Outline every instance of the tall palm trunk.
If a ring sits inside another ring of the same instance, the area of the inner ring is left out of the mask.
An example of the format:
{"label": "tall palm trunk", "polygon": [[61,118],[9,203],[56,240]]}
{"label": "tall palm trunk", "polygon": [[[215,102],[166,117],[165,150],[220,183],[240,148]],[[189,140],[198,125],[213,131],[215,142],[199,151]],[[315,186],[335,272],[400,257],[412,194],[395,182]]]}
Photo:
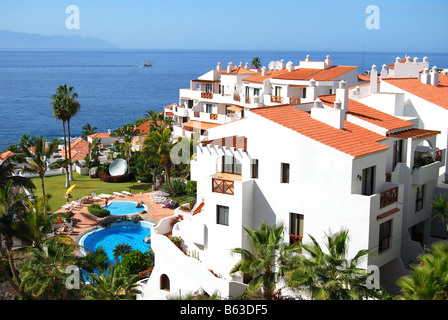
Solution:
{"label": "tall palm trunk", "polygon": [[70,125],[70,119],[67,120],[68,136],[68,140],[69,158],[69,178],[72,182],[74,180],[72,170],[72,166],[71,149],[71,142]]}
{"label": "tall palm trunk", "polygon": [[[67,147],[66,134],[65,125],[65,121],[63,121],[63,127],[64,143],[65,155],[65,159],[68,160]],[[69,176],[68,166],[67,164],[65,168],[66,170],[66,180],[65,187],[68,188],[70,187]]]}
{"label": "tall palm trunk", "polygon": [[44,179],[44,172],[42,172],[38,175],[40,175],[41,181],[42,194],[44,209],[44,213],[47,214],[47,201],[45,192]]}
{"label": "tall palm trunk", "polygon": [[[11,277],[8,271],[2,262],[1,264],[0,262],[0,266],[4,275],[6,279],[10,284],[12,288],[16,291],[16,293],[20,294],[20,290],[19,286]],[[9,259],[9,254],[4,252],[5,250],[3,247],[2,243],[3,241],[1,234],[0,236],[0,257],[8,257],[8,261],[11,265],[11,259]],[[12,265],[11,268],[12,269],[13,269]]]}

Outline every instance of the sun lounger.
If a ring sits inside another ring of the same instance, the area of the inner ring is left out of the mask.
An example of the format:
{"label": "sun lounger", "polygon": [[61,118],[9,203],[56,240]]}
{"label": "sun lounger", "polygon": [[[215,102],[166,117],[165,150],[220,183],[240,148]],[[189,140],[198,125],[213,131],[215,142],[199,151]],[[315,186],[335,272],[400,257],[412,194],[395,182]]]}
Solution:
{"label": "sun lounger", "polygon": [[132,193],[131,192],[123,191],[121,193],[127,196],[132,196]]}
{"label": "sun lounger", "polygon": [[108,199],[114,196],[107,194],[101,194],[98,196],[104,199]]}
{"label": "sun lounger", "polygon": [[117,192],[113,192],[114,195],[119,197],[123,197],[125,196],[121,193]]}

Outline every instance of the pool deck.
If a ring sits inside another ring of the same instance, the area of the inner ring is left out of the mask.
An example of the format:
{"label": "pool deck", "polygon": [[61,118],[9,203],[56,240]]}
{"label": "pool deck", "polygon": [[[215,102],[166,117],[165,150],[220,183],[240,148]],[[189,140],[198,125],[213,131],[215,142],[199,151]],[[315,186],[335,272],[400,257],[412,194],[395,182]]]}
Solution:
{"label": "pool deck", "polygon": [[[144,221],[151,222],[155,224],[162,219],[166,217],[174,215],[174,209],[162,208],[161,209],[160,204],[154,203],[146,193],[139,193],[128,196],[114,196],[108,199],[108,201],[134,201],[138,202],[142,201],[148,208],[148,213],[142,214],[140,215]],[[87,203],[73,209],[71,210],[74,214],[73,219],[73,232],[69,235],[73,239],[88,230],[95,227],[101,219],[92,215],[88,212],[87,208],[91,203]],[[93,203],[97,203],[101,205],[105,205],[105,199],[100,201],[94,201]],[[64,212],[67,210],[61,208],[54,213]]]}

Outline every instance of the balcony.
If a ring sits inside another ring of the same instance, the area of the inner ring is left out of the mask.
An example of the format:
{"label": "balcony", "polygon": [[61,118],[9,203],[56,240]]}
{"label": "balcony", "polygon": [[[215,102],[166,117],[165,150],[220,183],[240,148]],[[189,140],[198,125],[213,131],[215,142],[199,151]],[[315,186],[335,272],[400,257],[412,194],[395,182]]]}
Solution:
{"label": "balcony", "polygon": [[380,209],[384,208],[385,207],[398,201],[398,187],[394,187],[380,194]]}
{"label": "balcony", "polygon": [[234,97],[234,101],[236,101],[240,102],[241,98],[240,95],[236,94],[234,94],[233,99]]}
{"label": "balcony", "polygon": [[201,98],[206,99],[213,99],[213,93],[201,92]]}
{"label": "balcony", "polygon": [[210,116],[210,120],[218,120],[218,114],[212,114],[211,112]]}
{"label": "balcony", "polygon": [[301,98],[290,98],[290,104],[293,105],[297,105],[301,103]]}
{"label": "balcony", "polygon": [[[431,162],[421,166],[415,164],[419,162],[415,159],[414,166],[412,172],[412,183],[415,185],[423,185],[430,181],[438,178],[439,174],[439,169],[444,165],[445,149],[439,150],[435,153],[433,162],[429,161],[428,162]],[[429,159],[430,157],[425,158]]]}
{"label": "balcony", "polygon": [[234,181],[230,180],[220,179],[216,178],[212,178],[212,191],[216,193],[226,194],[230,195],[234,195]]}
{"label": "balcony", "polygon": [[279,96],[275,96],[271,95],[271,102],[274,103],[283,103],[283,97]]}

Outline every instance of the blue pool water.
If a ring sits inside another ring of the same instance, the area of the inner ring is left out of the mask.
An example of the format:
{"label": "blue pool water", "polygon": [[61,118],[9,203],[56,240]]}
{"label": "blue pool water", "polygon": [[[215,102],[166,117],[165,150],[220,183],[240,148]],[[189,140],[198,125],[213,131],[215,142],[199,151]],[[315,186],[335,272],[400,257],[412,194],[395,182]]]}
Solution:
{"label": "blue pool water", "polygon": [[130,201],[110,201],[112,202],[108,203],[107,209],[109,210],[111,215],[117,215],[134,214],[147,209],[146,207],[142,207],[136,208],[136,202]]}
{"label": "blue pool water", "polygon": [[117,245],[124,243],[130,245],[134,250],[138,250],[145,252],[150,248],[150,244],[144,242],[144,239],[151,234],[151,229],[140,225],[140,224],[134,225],[113,226],[109,228],[105,228],[87,235],[81,243],[85,247],[91,252],[95,251],[98,247],[103,247],[112,263],[114,260],[113,255],[113,251]]}

